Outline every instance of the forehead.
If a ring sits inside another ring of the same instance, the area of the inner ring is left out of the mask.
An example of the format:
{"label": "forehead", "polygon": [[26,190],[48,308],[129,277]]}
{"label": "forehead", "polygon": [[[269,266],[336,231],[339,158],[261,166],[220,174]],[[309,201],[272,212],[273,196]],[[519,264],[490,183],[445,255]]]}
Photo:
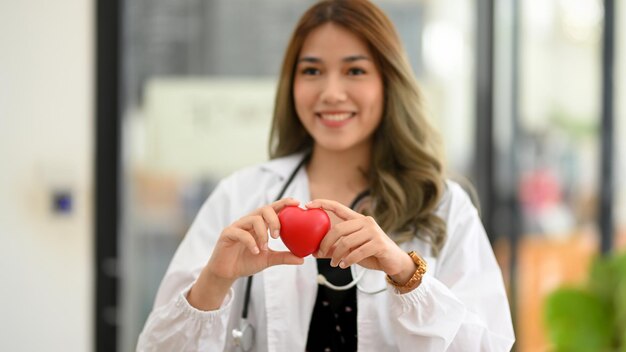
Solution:
{"label": "forehead", "polygon": [[309,56],[325,58],[341,58],[354,55],[363,55],[371,58],[370,51],[365,41],[352,32],[339,25],[329,22],[316,28],[308,34],[304,41],[299,57]]}

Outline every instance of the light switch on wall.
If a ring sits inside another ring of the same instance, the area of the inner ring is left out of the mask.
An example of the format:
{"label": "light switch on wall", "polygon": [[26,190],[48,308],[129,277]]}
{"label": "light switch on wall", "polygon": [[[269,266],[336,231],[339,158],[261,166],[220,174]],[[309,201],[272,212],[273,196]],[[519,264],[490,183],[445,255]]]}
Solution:
{"label": "light switch on wall", "polygon": [[59,189],[57,190],[53,190],[51,196],[51,209],[54,214],[67,215],[71,214],[73,211],[74,200],[72,191],[67,189]]}

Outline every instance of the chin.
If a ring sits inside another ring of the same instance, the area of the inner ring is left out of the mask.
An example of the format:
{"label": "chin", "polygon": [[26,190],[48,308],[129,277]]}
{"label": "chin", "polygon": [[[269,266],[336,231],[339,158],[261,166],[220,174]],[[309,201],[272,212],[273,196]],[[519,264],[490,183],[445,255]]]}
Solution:
{"label": "chin", "polygon": [[357,145],[338,141],[334,141],[330,142],[325,142],[317,143],[319,147],[325,150],[331,151],[334,152],[342,152],[347,151],[352,149]]}

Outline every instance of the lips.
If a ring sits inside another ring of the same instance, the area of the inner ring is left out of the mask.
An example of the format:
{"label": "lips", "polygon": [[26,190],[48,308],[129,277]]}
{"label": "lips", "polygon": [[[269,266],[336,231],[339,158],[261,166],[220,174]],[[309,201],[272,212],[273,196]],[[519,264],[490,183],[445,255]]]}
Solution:
{"label": "lips", "polygon": [[325,126],[332,127],[340,127],[344,125],[349,122],[349,120],[353,118],[356,114],[355,112],[321,112],[315,114]]}
{"label": "lips", "polygon": [[319,113],[318,116],[323,119],[325,120],[334,121],[342,121],[346,120],[354,115],[355,114],[350,112],[346,112],[344,113]]}

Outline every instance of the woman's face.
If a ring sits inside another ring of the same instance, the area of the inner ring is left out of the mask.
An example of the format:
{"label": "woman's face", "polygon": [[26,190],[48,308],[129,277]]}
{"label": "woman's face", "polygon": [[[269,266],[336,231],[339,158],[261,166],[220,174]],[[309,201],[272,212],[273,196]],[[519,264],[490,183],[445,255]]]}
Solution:
{"label": "woman's face", "polygon": [[315,141],[316,146],[334,151],[344,151],[371,143],[373,133],[380,123],[382,116],[384,100],[383,83],[381,75],[365,42],[351,32],[333,23],[327,23],[313,30],[304,41],[296,66],[293,89],[296,111],[301,122]]}

